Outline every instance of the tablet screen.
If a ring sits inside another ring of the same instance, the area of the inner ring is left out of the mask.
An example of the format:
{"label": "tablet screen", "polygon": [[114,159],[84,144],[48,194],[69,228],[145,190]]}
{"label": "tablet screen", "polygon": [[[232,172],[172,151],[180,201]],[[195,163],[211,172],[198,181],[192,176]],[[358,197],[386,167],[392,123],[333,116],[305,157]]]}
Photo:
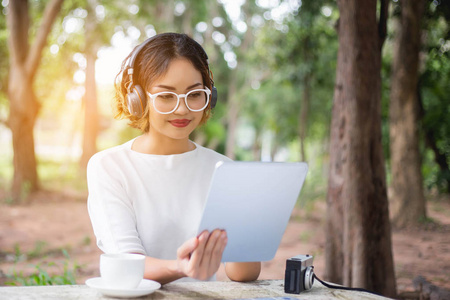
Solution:
{"label": "tablet screen", "polygon": [[211,183],[198,234],[205,230],[223,229],[227,231],[228,241],[222,257],[222,262],[238,262],[267,261],[273,259],[278,248],[306,176],[308,168],[307,163],[249,162],[218,162]]}

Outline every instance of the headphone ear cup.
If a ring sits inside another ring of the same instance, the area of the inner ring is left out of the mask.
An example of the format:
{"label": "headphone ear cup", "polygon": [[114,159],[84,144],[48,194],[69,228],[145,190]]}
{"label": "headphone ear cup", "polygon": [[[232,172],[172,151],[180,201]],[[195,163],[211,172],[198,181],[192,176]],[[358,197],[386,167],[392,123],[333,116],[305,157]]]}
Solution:
{"label": "headphone ear cup", "polygon": [[212,109],[216,106],[217,102],[218,96],[217,88],[214,86],[212,86],[211,93],[211,109]]}
{"label": "headphone ear cup", "polygon": [[139,85],[135,85],[132,89],[132,92],[127,94],[127,103],[128,109],[131,114],[136,117],[140,117],[143,116],[146,106],[147,102],[147,98],[143,90]]}

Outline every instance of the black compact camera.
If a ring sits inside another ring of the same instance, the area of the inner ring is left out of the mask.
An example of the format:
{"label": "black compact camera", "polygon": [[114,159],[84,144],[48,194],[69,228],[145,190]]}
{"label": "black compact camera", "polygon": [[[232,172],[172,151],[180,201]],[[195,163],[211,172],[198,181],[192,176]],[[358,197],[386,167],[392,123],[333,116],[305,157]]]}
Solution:
{"label": "black compact camera", "polygon": [[313,261],[313,256],[306,254],[308,255],[298,255],[291,258],[287,259],[286,263],[285,278],[285,283],[284,285],[285,293],[298,294],[303,291],[311,289],[313,285],[314,281],[314,266],[312,265]]}

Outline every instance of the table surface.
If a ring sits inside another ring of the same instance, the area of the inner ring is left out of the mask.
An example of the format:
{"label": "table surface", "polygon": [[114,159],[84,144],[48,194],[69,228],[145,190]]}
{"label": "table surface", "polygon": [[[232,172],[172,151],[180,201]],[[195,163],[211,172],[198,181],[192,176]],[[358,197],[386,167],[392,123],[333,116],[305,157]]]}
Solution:
{"label": "table surface", "polygon": [[[245,283],[241,283],[228,281],[177,283],[166,284],[160,289],[151,294],[136,299],[171,299],[175,300],[194,299],[273,299],[281,300],[288,299],[375,299],[382,300],[387,298],[368,293],[362,292],[339,290],[326,288],[319,282],[315,281],[312,289],[305,291],[300,294],[288,294],[284,293],[284,280],[260,280],[255,282]],[[15,287],[0,287],[0,299],[11,300],[18,299],[23,300],[34,299],[117,299],[104,296],[96,290],[85,285],[66,285],[64,286],[37,286]]]}

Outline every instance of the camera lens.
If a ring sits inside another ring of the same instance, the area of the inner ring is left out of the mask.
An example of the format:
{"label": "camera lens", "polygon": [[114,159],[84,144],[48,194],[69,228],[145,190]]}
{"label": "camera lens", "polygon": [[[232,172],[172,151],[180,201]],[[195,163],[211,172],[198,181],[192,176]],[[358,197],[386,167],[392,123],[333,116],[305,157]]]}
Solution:
{"label": "camera lens", "polygon": [[315,267],[311,266],[313,267],[307,267],[306,272],[305,270],[304,281],[304,286],[305,290],[308,290],[312,288],[314,281],[314,275],[313,268]]}

